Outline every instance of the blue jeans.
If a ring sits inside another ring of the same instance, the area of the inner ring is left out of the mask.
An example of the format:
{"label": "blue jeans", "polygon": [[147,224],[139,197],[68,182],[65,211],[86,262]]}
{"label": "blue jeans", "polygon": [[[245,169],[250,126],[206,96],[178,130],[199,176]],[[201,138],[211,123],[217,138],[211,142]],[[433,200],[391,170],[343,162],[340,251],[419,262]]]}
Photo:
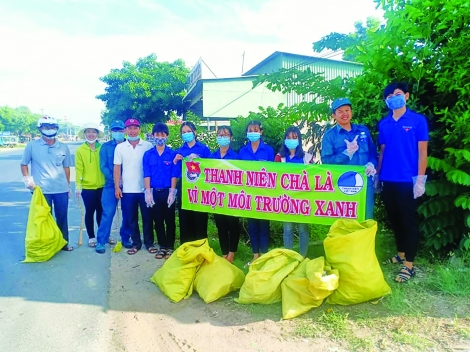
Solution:
{"label": "blue jeans", "polygon": [[123,217],[122,221],[121,236],[123,242],[128,241],[128,235],[132,238],[133,247],[139,250],[141,249],[142,245],[138,221],[138,213],[139,207],[141,213],[143,230],[144,244],[147,249],[153,246],[154,242],[154,237],[151,213],[145,202],[145,197],[144,193],[123,193],[123,196],[121,200],[122,215]]}
{"label": "blue jeans", "polygon": [[[104,245],[109,241],[113,219],[115,215],[118,202],[118,200],[115,196],[115,189],[113,184],[111,187],[106,186],[103,189],[101,200],[102,208],[102,213],[101,222],[98,228],[97,235],[97,243]],[[129,237],[125,238],[122,238],[122,241],[129,242]]]}
{"label": "blue jeans", "polygon": [[269,220],[264,220],[254,219],[248,218],[248,230],[251,244],[252,248],[254,254],[259,253],[267,253],[268,249],[269,235],[269,228],[270,224]]}
{"label": "blue jeans", "polygon": [[296,224],[298,227],[299,236],[300,240],[299,251],[300,254],[305,257],[307,253],[308,249],[309,239],[309,228],[308,224],[304,223],[300,223],[284,222],[284,228],[283,237],[284,247],[288,249],[293,249],[293,245],[294,229]]}
{"label": "blue jeans", "polygon": [[374,211],[374,182],[372,177],[367,177],[367,181],[366,200],[366,209],[365,218],[366,220],[371,219],[373,219]]}
{"label": "blue jeans", "polygon": [[69,200],[68,196],[68,192],[63,193],[53,194],[43,194],[48,204],[51,208],[51,213],[53,212],[55,216],[57,225],[67,243],[69,242],[68,217],[68,204]]}

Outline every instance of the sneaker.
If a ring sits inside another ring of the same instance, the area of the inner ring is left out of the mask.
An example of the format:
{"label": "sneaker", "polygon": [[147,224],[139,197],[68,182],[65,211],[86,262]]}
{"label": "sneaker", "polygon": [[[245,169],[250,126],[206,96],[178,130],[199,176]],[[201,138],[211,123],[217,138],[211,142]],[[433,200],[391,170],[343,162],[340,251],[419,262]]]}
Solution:
{"label": "sneaker", "polygon": [[102,254],[106,253],[105,252],[105,246],[102,244],[98,243],[96,246],[96,249],[95,249],[97,253]]}
{"label": "sneaker", "polygon": [[128,249],[131,249],[133,247],[131,242],[129,241],[122,241],[122,246]]}

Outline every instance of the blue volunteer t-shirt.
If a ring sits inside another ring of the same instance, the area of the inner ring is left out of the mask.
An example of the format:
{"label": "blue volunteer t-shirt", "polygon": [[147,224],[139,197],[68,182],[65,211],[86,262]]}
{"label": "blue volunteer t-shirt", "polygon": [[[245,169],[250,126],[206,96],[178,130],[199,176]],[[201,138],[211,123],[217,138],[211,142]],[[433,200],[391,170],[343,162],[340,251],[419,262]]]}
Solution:
{"label": "blue volunteer t-shirt", "polygon": [[380,176],[380,181],[401,182],[412,182],[412,177],[418,176],[418,157],[419,159],[418,146],[419,141],[429,141],[428,129],[428,125],[425,117],[409,109],[407,109],[404,115],[395,121],[392,116],[392,111],[384,118],[379,123],[379,145],[385,145],[382,161],[382,166]]}
{"label": "blue volunteer t-shirt", "polygon": [[145,152],[143,159],[143,174],[144,178],[149,177],[150,179],[150,185],[152,188],[161,189],[171,188],[171,179],[179,176],[178,173],[177,165],[174,165],[173,161],[176,154],[172,149],[165,145],[165,148],[161,155],[158,152],[155,147]]}
{"label": "blue volunteer t-shirt", "polygon": [[214,159],[236,160],[239,160],[239,155],[236,153],[230,148],[228,149],[226,154],[222,158],[220,152],[220,148],[214,152],[210,154],[209,158]]}
{"label": "blue volunteer t-shirt", "polygon": [[260,143],[256,152],[253,152],[252,143],[250,142],[239,150],[239,156],[241,160],[262,161],[270,161],[270,162],[274,161],[274,152],[272,148],[261,140],[260,139]]}
{"label": "blue volunteer t-shirt", "polygon": [[[196,143],[191,147],[186,143],[183,144],[176,152],[176,154],[180,154],[184,157],[186,157],[190,155],[191,154],[195,154],[199,156],[197,157],[203,158],[207,158],[209,157],[211,153],[209,148],[204,144],[198,141],[196,141]],[[178,169],[177,177],[180,178],[182,177],[182,161],[180,160],[177,164],[177,171]]]}

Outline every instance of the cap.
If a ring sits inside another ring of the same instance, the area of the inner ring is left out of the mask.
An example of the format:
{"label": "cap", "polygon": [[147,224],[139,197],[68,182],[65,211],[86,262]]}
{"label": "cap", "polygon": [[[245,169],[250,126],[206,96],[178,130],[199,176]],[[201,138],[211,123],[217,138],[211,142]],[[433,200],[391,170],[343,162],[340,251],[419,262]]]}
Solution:
{"label": "cap", "polygon": [[125,120],[125,127],[128,127],[133,125],[136,126],[140,127],[140,124],[138,120],[133,118],[132,118]]}
{"label": "cap", "polygon": [[110,130],[117,129],[121,130],[125,128],[124,122],[120,120],[115,120],[117,121],[112,122],[110,126]]}
{"label": "cap", "polygon": [[339,107],[346,105],[348,105],[352,106],[352,104],[349,99],[345,98],[339,98],[335,100],[334,100],[331,106],[333,114]]}
{"label": "cap", "polygon": [[95,129],[98,133],[98,138],[102,138],[104,137],[104,133],[102,132],[97,124],[93,123],[86,123],[81,130],[77,134],[80,139],[85,139],[85,130],[88,129]]}

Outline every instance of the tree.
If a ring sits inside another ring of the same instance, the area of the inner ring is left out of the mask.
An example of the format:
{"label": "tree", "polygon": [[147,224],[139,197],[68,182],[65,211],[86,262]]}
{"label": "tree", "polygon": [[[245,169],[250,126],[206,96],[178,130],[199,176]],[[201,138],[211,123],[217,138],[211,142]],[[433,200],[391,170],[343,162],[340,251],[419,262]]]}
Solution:
{"label": "tree", "polygon": [[112,69],[109,74],[99,79],[107,85],[105,93],[95,97],[106,103],[106,109],[101,115],[103,124],[108,125],[115,119],[124,120],[133,116],[143,122],[154,123],[158,121],[166,121],[170,111],[174,111],[181,115],[183,111],[182,99],[185,93],[185,83],[189,70],[182,60],[177,60],[172,63],[166,62],[158,62],[155,53],[144,58],[140,58],[135,65],[125,60],[121,69]]}
{"label": "tree", "polygon": [[16,108],[12,108],[5,106],[0,108],[0,124],[3,130],[12,132],[17,135],[34,134],[37,130],[37,120],[39,119],[40,115],[32,113],[28,107],[22,106]]}

